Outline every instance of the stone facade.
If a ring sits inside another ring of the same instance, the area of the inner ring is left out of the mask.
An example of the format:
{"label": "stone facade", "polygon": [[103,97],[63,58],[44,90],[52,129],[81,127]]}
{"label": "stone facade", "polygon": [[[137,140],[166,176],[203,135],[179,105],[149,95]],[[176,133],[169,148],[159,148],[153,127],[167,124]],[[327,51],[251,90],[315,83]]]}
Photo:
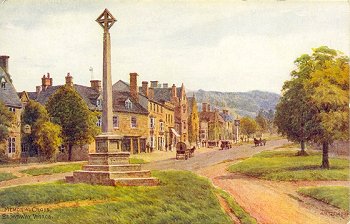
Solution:
{"label": "stone facade", "polygon": [[0,149],[3,149],[6,155],[10,158],[15,159],[19,159],[21,156],[21,120],[22,104],[20,99],[18,96],[9,74],[8,63],[9,56],[0,56],[0,75],[1,79],[0,94],[0,101],[5,104],[8,109],[15,114],[15,120],[12,126],[9,130],[9,137],[6,142],[0,145]]}

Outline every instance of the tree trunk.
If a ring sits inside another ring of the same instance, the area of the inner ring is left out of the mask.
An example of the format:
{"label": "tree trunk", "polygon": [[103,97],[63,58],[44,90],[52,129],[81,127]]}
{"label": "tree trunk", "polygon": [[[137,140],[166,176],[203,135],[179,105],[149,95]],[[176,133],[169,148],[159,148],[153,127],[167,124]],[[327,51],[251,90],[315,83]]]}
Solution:
{"label": "tree trunk", "polygon": [[304,140],[303,139],[300,143],[300,145],[301,151],[299,152],[298,153],[299,156],[307,156],[308,155],[305,150],[305,145],[306,145]]}
{"label": "tree trunk", "polygon": [[68,161],[71,161],[72,157],[72,149],[73,145],[71,144],[69,144],[68,147]]}
{"label": "tree trunk", "polygon": [[328,154],[329,144],[326,142],[324,142],[322,148],[323,152],[322,157],[322,163],[321,168],[324,169],[329,169],[329,163]]}

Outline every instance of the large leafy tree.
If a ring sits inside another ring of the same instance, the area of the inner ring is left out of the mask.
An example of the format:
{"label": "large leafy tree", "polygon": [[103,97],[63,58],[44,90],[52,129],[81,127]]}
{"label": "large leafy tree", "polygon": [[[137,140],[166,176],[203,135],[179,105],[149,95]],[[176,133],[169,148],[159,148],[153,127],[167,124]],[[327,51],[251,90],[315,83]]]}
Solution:
{"label": "large leafy tree", "polygon": [[0,143],[7,139],[9,134],[9,129],[12,125],[15,120],[15,118],[14,114],[10,112],[8,108],[0,101]]}
{"label": "large leafy tree", "polygon": [[59,124],[62,128],[62,133],[63,141],[68,147],[68,160],[71,160],[72,156],[72,147],[75,145],[80,145],[87,144],[92,142],[94,137],[98,134],[99,128],[96,126],[97,118],[94,113],[89,110],[87,105],[82,98],[76,91],[73,86],[72,87],[66,85],[59,88],[50,98],[46,106],[49,113],[55,123]]}
{"label": "large leafy tree", "polygon": [[47,160],[52,159],[55,155],[62,140],[60,136],[61,131],[59,126],[49,121],[49,116],[47,111],[44,106],[37,102],[30,100],[27,104],[22,114],[22,125],[30,125],[31,129],[31,133],[22,133],[22,141],[28,149],[30,155],[40,154],[43,158]]}
{"label": "large leafy tree", "polygon": [[323,153],[321,168],[329,168],[328,152],[330,143],[331,144],[336,140],[349,140],[349,58],[338,51],[325,47],[321,47],[313,50],[312,58],[314,62],[314,68],[310,75],[309,79],[305,80],[305,89],[309,100],[307,102],[309,106],[310,104],[313,115],[310,123],[317,123],[317,128],[311,129],[312,136],[311,137],[313,141],[322,145]]}
{"label": "large leafy tree", "polygon": [[268,128],[268,121],[265,117],[264,115],[264,111],[262,110],[263,109],[259,110],[258,114],[255,119],[255,120],[258,125],[259,129],[263,132],[265,132]]}
{"label": "large leafy tree", "polygon": [[323,153],[321,168],[329,168],[328,152],[329,144],[336,140],[347,139],[348,137],[349,97],[348,99],[349,83],[348,77],[349,71],[349,59],[341,53],[327,47],[320,47],[313,50],[313,55],[303,55],[294,62],[298,68],[291,72],[292,79],[286,82],[283,87],[281,100],[277,106],[277,110],[275,119],[275,123],[282,134],[286,135],[288,139],[295,141],[300,142],[302,150],[305,142],[311,140],[322,145]]}
{"label": "large leafy tree", "polygon": [[240,122],[241,132],[243,134],[247,136],[249,142],[249,136],[250,138],[252,134],[256,133],[258,125],[257,124],[255,120],[249,117],[243,117]]}

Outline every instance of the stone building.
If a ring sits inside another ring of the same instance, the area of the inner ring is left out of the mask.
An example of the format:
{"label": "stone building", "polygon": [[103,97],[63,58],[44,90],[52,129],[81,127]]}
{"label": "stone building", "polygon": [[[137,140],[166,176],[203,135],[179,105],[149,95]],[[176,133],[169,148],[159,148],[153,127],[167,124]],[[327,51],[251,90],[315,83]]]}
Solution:
{"label": "stone building", "polygon": [[[179,139],[180,141],[188,143],[188,105],[187,98],[184,85],[180,87],[176,87],[174,83],[169,89],[168,84],[158,85],[158,81],[151,81],[151,87],[154,91],[154,95],[153,97],[154,101],[160,102],[164,104],[166,103],[170,105],[171,103],[174,107],[174,114],[175,130],[172,131],[175,136],[179,135]],[[176,145],[177,139],[175,143]]]}
{"label": "stone building", "polygon": [[222,132],[222,139],[225,140],[233,140],[234,138],[233,134],[234,128],[234,119],[232,115],[229,112],[227,108],[224,108],[222,112],[219,113],[219,114],[222,118],[224,121]]}
{"label": "stone building", "polygon": [[202,110],[199,114],[200,123],[199,128],[200,126],[200,139],[201,145],[206,147],[217,146],[219,145],[219,141],[223,139],[224,131],[224,126],[225,122],[223,118],[219,115],[219,111],[215,108],[214,110],[211,109],[210,104],[206,103],[202,103]]}
{"label": "stone building", "polygon": [[198,145],[199,141],[200,141],[199,136],[199,115],[197,105],[197,104],[194,94],[192,97],[188,97],[188,115],[189,113],[188,120],[188,130],[189,142],[193,144]]}
{"label": "stone building", "polygon": [[15,121],[9,131],[10,131],[8,140],[4,143],[0,145],[0,149],[4,149],[6,155],[10,158],[15,159],[19,159],[21,155],[21,120],[22,104],[20,99],[17,94],[16,90],[12,82],[9,72],[8,64],[9,56],[0,56],[0,101],[5,104],[8,109],[15,114]]}

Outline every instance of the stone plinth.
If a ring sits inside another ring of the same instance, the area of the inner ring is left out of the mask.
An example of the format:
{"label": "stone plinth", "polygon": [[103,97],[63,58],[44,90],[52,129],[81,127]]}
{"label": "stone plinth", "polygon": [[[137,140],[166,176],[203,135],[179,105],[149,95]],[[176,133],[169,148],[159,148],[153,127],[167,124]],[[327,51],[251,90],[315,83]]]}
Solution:
{"label": "stone plinth", "polygon": [[101,135],[96,137],[96,153],[90,153],[89,156],[88,165],[84,165],[82,170],[73,172],[73,176],[66,177],[66,181],[70,183],[83,183],[105,185],[114,186],[118,185],[123,186],[154,186],[159,183],[158,179],[151,177],[151,172],[148,170],[141,170],[141,164],[129,164],[130,152],[120,152],[120,146],[121,140],[119,136],[113,135]]}

